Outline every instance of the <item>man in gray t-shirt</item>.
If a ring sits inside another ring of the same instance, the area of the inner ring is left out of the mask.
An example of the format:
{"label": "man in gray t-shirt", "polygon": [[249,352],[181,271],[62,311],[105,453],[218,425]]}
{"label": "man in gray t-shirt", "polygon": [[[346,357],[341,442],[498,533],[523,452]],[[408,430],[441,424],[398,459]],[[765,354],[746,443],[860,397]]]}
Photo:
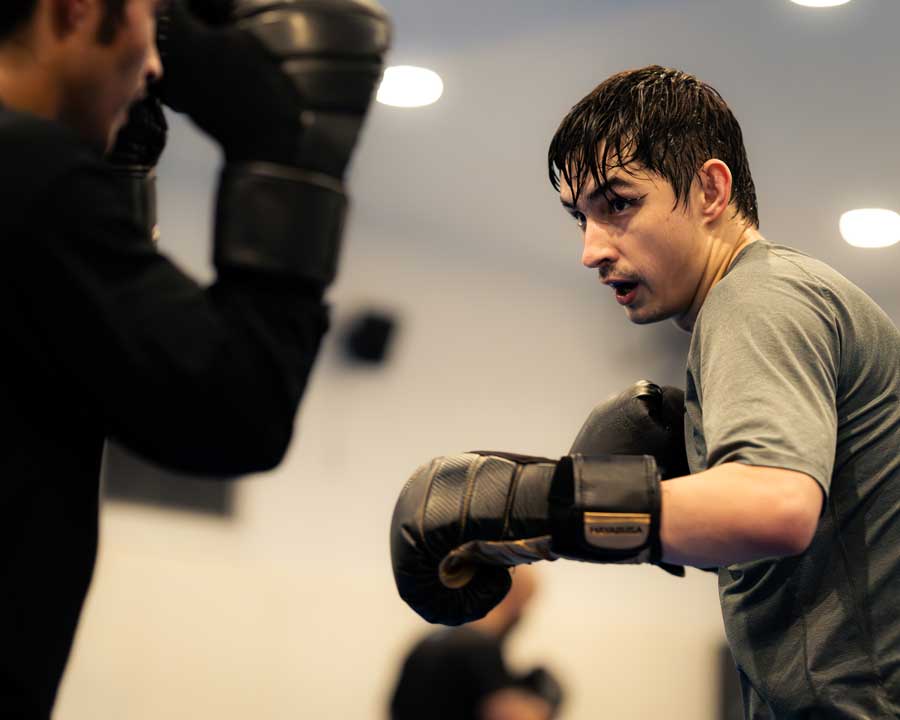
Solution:
{"label": "man in gray t-shirt", "polygon": [[769,243],[760,233],[755,192],[739,125],[718,92],[690,75],[655,65],[608,78],[570,111],[554,136],[549,153],[550,177],[584,237],[583,264],[596,269],[632,322],[643,324],[670,318],[692,335],[686,385],[686,445],[692,474],[662,482],[660,536],[663,562],[717,568],[726,633],[743,682],[746,718],[853,719],[900,717],[900,346],[900,334],[889,318],[859,289],[828,266],[791,249]]}
{"label": "man in gray t-shirt", "polygon": [[745,247],[707,297],[694,325],[688,363],[686,406],[688,460],[694,474],[728,462],[796,470],[818,481],[828,499],[808,550],[796,556],[739,563],[720,569],[720,594],[728,637],[742,680],[751,717],[800,717],[814,709],[814,717],[877,718],[896,716],[900,679],[900,628],[897,621],[900,586],[900,379],[900,335],[891,321],[862,291],[826,265],[793,250],[759,241]]}

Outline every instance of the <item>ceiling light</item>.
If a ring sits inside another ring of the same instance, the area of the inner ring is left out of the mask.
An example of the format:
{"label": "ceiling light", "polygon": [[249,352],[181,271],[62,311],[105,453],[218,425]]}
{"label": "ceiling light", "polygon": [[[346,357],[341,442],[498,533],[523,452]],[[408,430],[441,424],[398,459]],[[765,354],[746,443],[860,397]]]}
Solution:
{"label": "ceiling light", "polygon": [[900,214],[890,210],[882,209],[856,209],[844,213],[840,219],[840,231],[845,240],[852,246],[864,248],[877,248],[890,246],[900,241]]}
{"label": "ceiling light", "polygon": [[386,69],[376,97],[377,101],[383,104],[398,107],[419,107],[429,105],[437,101],[441,97],[443,90],[443,83],[439,75],[433,71],[426,68],[411,66],[393,66]]}
{"label": "ceiling light", "polygon": [[808,7],[833,7],[849,3],[851,0],[791,0],[796,4]]}

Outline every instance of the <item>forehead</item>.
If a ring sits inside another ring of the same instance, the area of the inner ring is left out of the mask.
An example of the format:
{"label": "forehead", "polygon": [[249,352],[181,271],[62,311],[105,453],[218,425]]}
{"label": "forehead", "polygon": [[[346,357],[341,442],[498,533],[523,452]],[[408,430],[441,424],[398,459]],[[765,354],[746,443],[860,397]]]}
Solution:
{"label": "forehead", "polygon": [[587,172],[586,177],[580,180],[577,176],[575,168],[570,169],[571,184],[567,183],[564,177],[561,177],[560,188],[560,200],[567,205],[574,205],[579,201],[597,194],[624,192],[639,189],[646,192],[648,188],[655,187],[659,178],[639,165],[634,163],[610,168],[605,177],[596,178],[592,172]]}
{"label": "forehead", "polygon": [[641,165],[630,156],[631,147],[616,148],[602,139],[591,144],[569,149],[565,156],[557,156],[555,161],[559,170],[560,188],[566,192],[569,199],[578,199],[582,196],[593,191],[599,184],[605,185],[618,177],[637,176],[641,175]]}

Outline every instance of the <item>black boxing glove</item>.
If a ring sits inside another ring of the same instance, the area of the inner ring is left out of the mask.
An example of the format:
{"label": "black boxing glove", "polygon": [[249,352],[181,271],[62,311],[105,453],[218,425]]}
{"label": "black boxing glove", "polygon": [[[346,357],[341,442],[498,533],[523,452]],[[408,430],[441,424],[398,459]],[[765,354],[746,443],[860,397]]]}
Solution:
{"label": "black boxing glove", "polygon": [[456,624],[481,617],[506,595],[510,582],[506,567],[562,556],[595,562],[651,562],[676,575],[684,575],[683,567],[661,563],[659,464],[665,468],[665,478],[688,474],[683,437],[683,392],[642,381],[594,409],[578,435],[569,455],[558,462],[546,458],[483,452],[438,459],[416,471],[397,501],[391,531],[391,545],[395,579],[401,596],[428,621]]}
{"label": "black boxing glove", "polygon": [[661,554],[659,538],[660,506],[659,472],[652,456],[566,456],[558,461],[537,457],[506,454],[468,453],[436,459],[418,469],[403,489],[395,507],[391,529],[391,548],[394,576],[401,597],[427,621],[455,625],[479,619],[501,601],[510,587],[508,567],[562,557],[593,562],[626,563],[659,562]]}
{"label": "black boxing glove", "polygon": [[132,105],[126,122],[118,132],[112,147],[105,157],[128,194],[128,201],[132,215],[145,232],[148,239],[156,243],[158,239],[156,204],[156,167],[166,144],[168,127],[159,99],[152,93]]}
{"label": "black boxing glove", "polygon": [[346,206],[343,178],[373,94],[381,76],[383,59],[390,41],[390,22],[375,0],[174,0],[160,18],[158,40],[164,71],[160,96],[172,109],[187,113],[196,124],[221,144],[227,163],[222,173],[217,214],[216,265],[298,276],[324,286],[334,278]]}

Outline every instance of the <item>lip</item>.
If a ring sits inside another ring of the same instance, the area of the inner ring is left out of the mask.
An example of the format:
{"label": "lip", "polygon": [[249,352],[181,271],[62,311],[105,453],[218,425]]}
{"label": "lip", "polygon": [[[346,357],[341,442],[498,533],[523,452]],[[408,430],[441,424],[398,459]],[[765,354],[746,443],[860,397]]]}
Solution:
{"label": "lip", "polygon": [[[631,278],[617,277],[613,277],[602,280],[606,285],[613,289],[616,301],[621,305],[625,306],[633,303],[640,287],[640,282]],[[617,285],[625,283],[635,286],[630,291],[623,295],[618,292]]]}
{"label": "lip", "polygon": [[626,306],[631,304],[635,301],[637,293],[641,285],[635,285],[627,294],[623,295],[618,294],[618,292],[615,293],[615,298],[618,303],[623,306]]}

